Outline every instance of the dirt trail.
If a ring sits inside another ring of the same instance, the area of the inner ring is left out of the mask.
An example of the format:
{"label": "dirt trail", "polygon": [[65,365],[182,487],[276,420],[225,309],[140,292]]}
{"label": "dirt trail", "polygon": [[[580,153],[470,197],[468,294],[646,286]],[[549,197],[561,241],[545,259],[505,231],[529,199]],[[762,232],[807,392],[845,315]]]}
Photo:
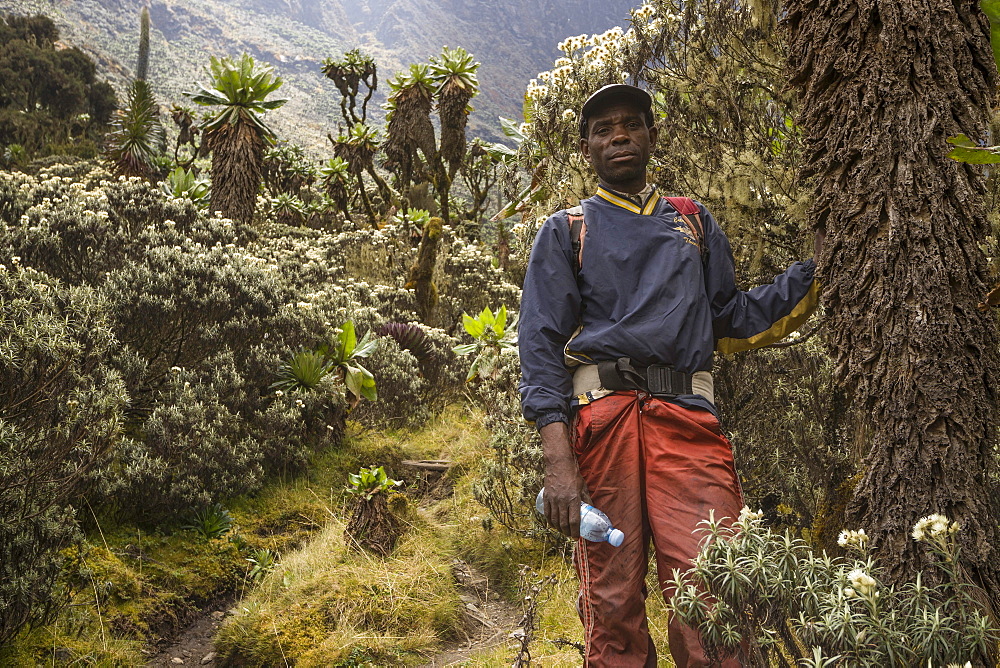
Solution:
{"label": "dirt trail", "polygon": [[173,667],[178,665],[211,667],[216,665],[215,658],[214,637],[226,614],[227,605],[218,604],[202,612],[190,625],[183,629],[171,643],[160,649],[146,665],[151,668]]}

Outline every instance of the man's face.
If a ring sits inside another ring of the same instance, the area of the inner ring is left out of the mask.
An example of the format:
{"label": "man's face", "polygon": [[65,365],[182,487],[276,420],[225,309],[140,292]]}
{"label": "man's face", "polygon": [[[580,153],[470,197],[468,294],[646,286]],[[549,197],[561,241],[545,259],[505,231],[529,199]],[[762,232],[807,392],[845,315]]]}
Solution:
{"label": "man's face", "polygon": [[621,192],[640,192],[645,185],[646,167],[649,160],[651,148],[657,140],[657,129],[647,127],[642,112],[628,102],[609,105],[592,114],[589,119],[587,136],[581,140],[581,151],[585,159],[593,165],[602,185]]}

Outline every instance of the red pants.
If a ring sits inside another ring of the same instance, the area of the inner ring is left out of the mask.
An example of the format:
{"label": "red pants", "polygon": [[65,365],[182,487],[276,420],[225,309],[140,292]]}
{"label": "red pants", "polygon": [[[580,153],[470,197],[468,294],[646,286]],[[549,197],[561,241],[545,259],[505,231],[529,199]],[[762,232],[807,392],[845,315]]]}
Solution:
{"label": "red pants", "polygon": [[[586,666],[617,668],[657,666],[656,651],[648,630],[645,608],[648,547],[652,537],[660,588],[667,599],[673,593],[666,587],[674,569],[688,570],[704,534],[694,531],[713,509],[716,518],[736,518],[743,505],[730,445],[714,416],[706,411],[689,410],[652,397],[639,398],[638,392],[618,392],[580,408],[576,422],[574,446],[581,472],[593,501],[626,536],[619,548],[580,539],[573,559],[581,582],[579,608],[586,636]],[[708,666],[697,631],[671,617],[668,634],[671,654],[677,668]],[[722,665],[740,666],[733,658]]]}

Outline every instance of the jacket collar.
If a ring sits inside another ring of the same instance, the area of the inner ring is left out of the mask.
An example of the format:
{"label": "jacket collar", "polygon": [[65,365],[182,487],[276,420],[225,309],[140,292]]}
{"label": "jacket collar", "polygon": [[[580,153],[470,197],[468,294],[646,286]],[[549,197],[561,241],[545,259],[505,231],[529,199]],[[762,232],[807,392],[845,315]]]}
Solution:
{"label": "jacket collar", "polygon": [[656,186],[648,183],[643,190],[636,194],[621,193],[599,186],[597,192],[597,196],[611,203],[621,207],[636,214],[647,215],[653,214],[659,199],[656,195]]}

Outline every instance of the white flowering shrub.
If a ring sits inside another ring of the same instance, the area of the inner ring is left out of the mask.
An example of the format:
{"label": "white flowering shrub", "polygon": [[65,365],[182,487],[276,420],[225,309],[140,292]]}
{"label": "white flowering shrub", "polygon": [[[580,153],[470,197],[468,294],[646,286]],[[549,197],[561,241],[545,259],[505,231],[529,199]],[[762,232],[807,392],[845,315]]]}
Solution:
{"label": "white flowering shrub", "polygon": [[437,265],[434,280],[439,292],[439,308],[442,314],[439,326],[446,328],[453,328],[460,323],[462,312],[479,313],[486,307],[497,309],[501,305],[516,307],[520,300],[520,288],[510,282],[505,273],[496,265],[493,257],[484,251],[483,246],[475,242],[469,242],[459,237],[451,237],[444,250],[445,256]]}
{"label": "white flowering shrub", "polygon": [[[89,286],[106,302],[110,329],[117,343],[108,349],[109,364],[118,370],[128,389],[127,443],[113,452],[113,463],[92,474],[101,492],[93,499],[153,519],[259,486],[264,474],[301,466],[312,451],[337,441],[342,431],[343,395],[327,391],[322,406],[296,412],[294,421],[272,407],[268,389],[288,352],[324,340],[331,316],[299,288],[321,284],[334,274],[323,255],[290,259],[251,229],[221,218],[202,214],[185,201],[172,199],[139,179],[109,180],[99,168],[80,181],[43,172],[36,176],[0,172],[0,247],[5,249],[0,262],[31,266],[70,285]],[[182,392],[176,388],[181,375],[192,389]],[[285,280],[281,264],[295,280]]]}
{"label": "white flowering shrub", "polygon": [[912,537],[925,543],[934,571],[917,576],[915,580],[898,588],[883,585],[882,570],[872,557],[864,530],[842,532],[838,540],[850,556],[832,557],[788,533],[778,534],[765,527],[760,514],[744,509],[733,525],[712,518],[704,523],[706,539],[692,569],[684,573],[675,572],[671,605],[681,621],[700,630],[707,653],[715,660],[740,652],[746,665],[769,666],[773,660],[794,658],[801,666],[905,666],[986,665],[986,657],[992,656],[1000,639],[985,599],[980,600],[958,567],[960,526],[939,515],[928,516],[916,524]]}
{"label": "white flowering shrub", "polygon": [[150,416],[143,422],[141,438],[128,438],[119,457],[121,467],[117,475],[105,477],[103,486],[125,506],[139,504],[145,520],[155,519],[189,507],[202,508],[221,498],[228,498],[258,487],[263,476],[262,449],[238,415],[222,404],[216,388],[208,383],[190,382],[195,378],[189,373],[176,373],[158,395]]}
{"label": "white flowering shrub", "polygon": [[374,353],[365,360],[365,366],[374,376],[378,393],[378,401],[359,403],[351,417],[366,423],[384,427],[416,426],[425,422],[432,416],[427,396],[436,392],[438,388],[431,388],[422,374],[416,358],[409,352],[403,349],[390,337],[381,337]]}
{"label": "white flowering shrub", "polygon": [[94,471],[106,463],[118,442],[128,395],[122,379],[108,364],[109,355],[117,345],[110,327],[107,303],[94,290],[84,287],[70,288],[0,251],[0,374],[0,644],[12,638],[25,624],[44,622],[60,601],[52,596],[63,549],[79,537],[74,505]]}

